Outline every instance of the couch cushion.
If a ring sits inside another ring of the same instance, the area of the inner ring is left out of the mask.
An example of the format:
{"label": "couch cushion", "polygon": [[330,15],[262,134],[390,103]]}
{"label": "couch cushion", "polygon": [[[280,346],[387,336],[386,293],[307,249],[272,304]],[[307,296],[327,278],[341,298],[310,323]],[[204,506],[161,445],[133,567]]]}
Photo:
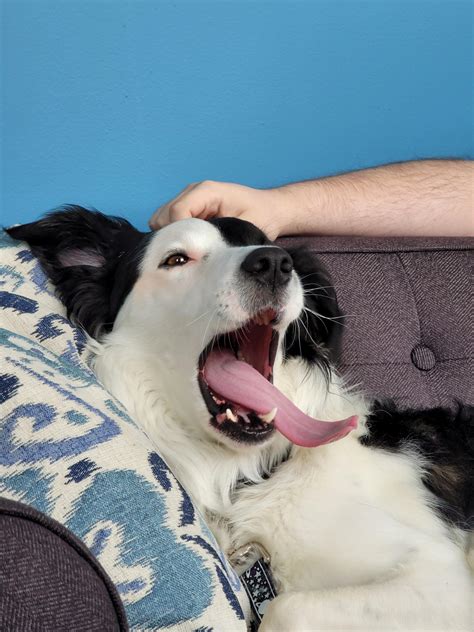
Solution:
{"label": "couch cushion", "polygon": [[82,333],[65,318],[63,307],[54,296],[37,262],[26,247],[1,233],[0,249],[0,495],[29,504],[65,525],[88,546],[112,579],[124,603],[130,627],[137,630],[153,629],[186,630],[208,629],[245,630],[242,609],[247,607],[246,597],[236,576],[219,550],[213,537],[187,495],[161,458],[152,442],[98,382],[85,361],[85,341]]}
{"label": "couch cushion", "polygon": [[2,537],[0,547],[0,629],[18,632],[36,631],[47,632],[73,631],[94,632],[125,632],[128,628],[122,603],[114,585],[85,545],[63,526],[29,506],[0,497],[0,532]]}
{"label": "couch cushion", "polygon": [[474,239],[460,238],[386,238],[313,237],[285,239],[282,244],[307,243],[326,265],[333,279],[342,311],[346,314],[340,369],[351,384],[357,384],[372,396],[393,398],[401,407],[428,407],[440,405],[452,406],[456,399],[466,402],[474,401],[472,386],[472,253]]}

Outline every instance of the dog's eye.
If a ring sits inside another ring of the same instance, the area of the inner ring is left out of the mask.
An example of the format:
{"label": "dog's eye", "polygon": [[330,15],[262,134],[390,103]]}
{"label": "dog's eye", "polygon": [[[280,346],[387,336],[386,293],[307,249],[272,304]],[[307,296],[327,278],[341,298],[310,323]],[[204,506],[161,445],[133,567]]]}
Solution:
{"label": "dog's eye", "polygon": [[160,267],[171,267],[182,266],[186,264],[190,259],[186,254],[182,253],[175,253],[168,256],[160,265]]}

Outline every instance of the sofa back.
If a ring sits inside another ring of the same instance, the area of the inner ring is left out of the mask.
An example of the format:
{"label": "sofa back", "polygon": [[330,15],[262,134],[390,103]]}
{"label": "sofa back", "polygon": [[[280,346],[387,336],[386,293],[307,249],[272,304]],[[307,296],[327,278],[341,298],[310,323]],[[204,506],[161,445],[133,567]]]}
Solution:
{"label": "sofa back", "polygon": [[456,400],[473,402],[472,303],[472,257],[474,239],[460,238],[391,238],[309,237],[283,239],[281,245],[305,243],[318,255],[330,272],[342,311],[346,313],[340,369],[351,384],[358,384],[371,396],[393,398],[401,407],[427,407],[441,405],[452,406]]}

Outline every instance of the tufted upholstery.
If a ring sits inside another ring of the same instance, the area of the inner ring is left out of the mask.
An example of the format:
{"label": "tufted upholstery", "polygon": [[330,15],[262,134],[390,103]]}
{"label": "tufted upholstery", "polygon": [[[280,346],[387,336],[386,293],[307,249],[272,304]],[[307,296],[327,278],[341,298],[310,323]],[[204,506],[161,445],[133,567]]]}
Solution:
{"label": "tufted upholstery", "polygon": [[401,407],[427,407],[439,405],[452,405],[455,399],[467,402],[474,401],[473,385],[472,320],[472,270],[474,239],[432,238],[333,238],[313,237],[285,239],[284,244],[307,243],[329,269],[336,289],[341,309],[346,316],[340,369],[350,383],[358,384],[371,395],[393,398]]}

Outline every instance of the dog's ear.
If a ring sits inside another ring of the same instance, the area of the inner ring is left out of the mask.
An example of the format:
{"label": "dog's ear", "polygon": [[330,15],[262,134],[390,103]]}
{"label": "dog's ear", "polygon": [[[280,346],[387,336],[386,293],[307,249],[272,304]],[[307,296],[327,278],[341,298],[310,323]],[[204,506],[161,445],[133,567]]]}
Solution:
{"label": "dog's ear", "polygon": [[102,331],[110,330],[123,300],[137,278],[140,247],[147,240],[147,235],[138,231],[126,220],[108,216],[76,206],[66,206],[47,215],[39,221],[9,228],[7,232],[15,239],[26,241],[30,246],[33,253],[39,260],[45,272],[55,286],[59,297],[65,305],[69,316],[79,324],[92,336],[96,336]]}
{"label": "dog's ear", "polygon": [[293,260],[294,270],[298,273],[304,292],[304,309],[298,321],[292,322],[285,336],[285,351],[287,357],[300,356],[310,361],[322,361],[326,358],[334,362],[339,358],[343,324],[343,316],[339,308],[335,291],[328,272],[323,265],[311,251],[304,247],[286,248]]}

